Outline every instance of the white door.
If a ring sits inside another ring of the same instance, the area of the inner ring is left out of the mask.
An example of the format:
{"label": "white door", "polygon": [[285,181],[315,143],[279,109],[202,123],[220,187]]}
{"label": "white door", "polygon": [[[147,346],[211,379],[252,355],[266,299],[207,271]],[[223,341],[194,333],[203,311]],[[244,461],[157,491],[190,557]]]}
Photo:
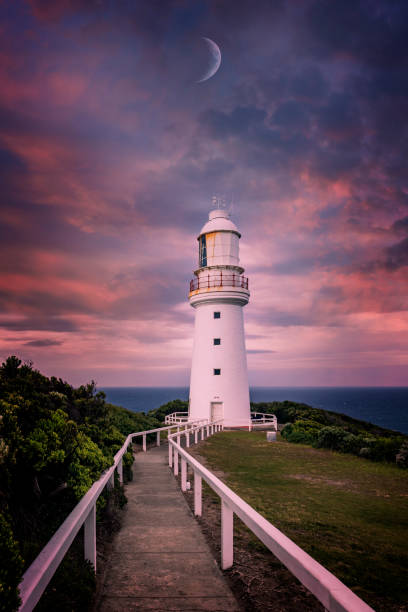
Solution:
{"label": "white door", "polygon": [[223,403],[221,402],[211,402],[211,421],[216,421],[222,419],[223,419]]}

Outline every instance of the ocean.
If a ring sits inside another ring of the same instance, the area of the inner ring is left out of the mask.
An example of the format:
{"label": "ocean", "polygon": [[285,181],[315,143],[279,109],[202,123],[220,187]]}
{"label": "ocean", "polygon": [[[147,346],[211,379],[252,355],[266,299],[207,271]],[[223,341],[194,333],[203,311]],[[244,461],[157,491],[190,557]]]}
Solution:
{"label": "ocean", "polygon": [[[357,419],[374,423],[385,428],[391,429],[408,434],[408,387],[251,387],[250,396],[252,402],[265,402],[290,400],[305,403],[317,408],[321,408],[348,415]],[[136,412],[147,412],[175,399],[187,400],[189,393],[188,387],[103,387],[99,389],[105,392],[109,402]]]}

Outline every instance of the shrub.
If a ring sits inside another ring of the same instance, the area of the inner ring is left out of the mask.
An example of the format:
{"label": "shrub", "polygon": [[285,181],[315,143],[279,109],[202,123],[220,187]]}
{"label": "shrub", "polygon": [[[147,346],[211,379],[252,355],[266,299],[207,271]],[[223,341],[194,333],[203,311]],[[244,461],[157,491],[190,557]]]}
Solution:
{"label": "shrub", "polygon": [[396,456],[396,463],[399,467],[404,468],[408,468],[408,440],[404,441],[397,455]]}
{"label": "shrub", "polygon": [[156,419],[162,423],[164,422],[166,416],[174,412],[188,412],[188,401],[177,399],[169,402],[159,407],[148,412],[148,416]]}
{"label": "shrub", "polygon": [[4,515],[0,514],[0,612],[12,612],[18,609],[20,601],[18,590],[18,586],[23,567],[23,560],[20,555],[18,543],[14,537],[10,521]]}
{"label": "shrub", "polygon": [[345,445],[345,439],[349,434],[344,430],[339,427],[333,426],[327,426],[320,429],[318,433],[317,439],[316,446],[320,448],[327,448],[338,451],[343,450]]}
{"label": "shrub", "polygon": [[[0,603],[0,610],[13,611],[18,604],[17,587],[23,573],[73,508],[79,499],[112,463],[114,455],[122,445],[128,432],[155,428],[159,422],[144,415],[137,415],[105,403],[105,394],[96,391],[95,382],[76,389],[60,379],[46,377],[14,356],[9,358],[0,366]],[[132,452],[124,455],[124,477],[131,477]],[[84,593],[93,588],[86,575],[89,569],[80,562],[78,572],[84,572]],[[102,516],[102,510],[106,504],[106,496],[100,495],[97,507],[98,516]],[[117,498],[120,506],[126,501],[121,488]],[[77,603],[69,609],[81,610],[81,604]],[[71,596],[73,587],[66,581]],[[66,560],[64,568],[70,564]]]}
{"label": "shrub", "polygon": [[404,440],[403,437],[392,438],[378,437],[373,444],[371,448],[371,453],[370,458],[376,461],[381,461],[396,462],[396,456]]}
{"label": "shrub", "polygon": [[282,431],[281,434],[287,441],[296,443],[313,444],[315,443],[319,430],[318,424],[314,421],[311,420],[307,421],[298,421],[294,423],[290,423],[285,426]]}

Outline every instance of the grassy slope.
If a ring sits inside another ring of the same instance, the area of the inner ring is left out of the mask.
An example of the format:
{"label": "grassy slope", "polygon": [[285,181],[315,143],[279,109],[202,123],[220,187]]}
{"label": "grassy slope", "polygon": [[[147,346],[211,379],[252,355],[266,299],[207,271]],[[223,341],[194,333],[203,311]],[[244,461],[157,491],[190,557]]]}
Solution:
{"label": "grassy slope", "polygon": [[408,603],[408,587],[406,579],[407,556],[406,543],[408,520],[408,472],[384,463],[374,463],[357,457],[285,442],[267,443],[265,432],[225,432],[213,437],[200,446],[200,452],[212,467],[225,472],[227,484],[271,522],[327,568],[377,610],[397,610],[398,604]]}

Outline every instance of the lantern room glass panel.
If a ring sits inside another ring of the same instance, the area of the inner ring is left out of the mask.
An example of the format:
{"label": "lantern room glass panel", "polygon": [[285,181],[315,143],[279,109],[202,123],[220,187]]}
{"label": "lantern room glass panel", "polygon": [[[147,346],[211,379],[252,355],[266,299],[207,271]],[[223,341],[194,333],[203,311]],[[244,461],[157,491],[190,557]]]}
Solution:
{"label": "lantern room glass panel", "polygon": [[206,236],[205,234],[200,237],[199,246],[199,263],[200,267],[206,267],[207,265],[207,253],[206,240]]}

